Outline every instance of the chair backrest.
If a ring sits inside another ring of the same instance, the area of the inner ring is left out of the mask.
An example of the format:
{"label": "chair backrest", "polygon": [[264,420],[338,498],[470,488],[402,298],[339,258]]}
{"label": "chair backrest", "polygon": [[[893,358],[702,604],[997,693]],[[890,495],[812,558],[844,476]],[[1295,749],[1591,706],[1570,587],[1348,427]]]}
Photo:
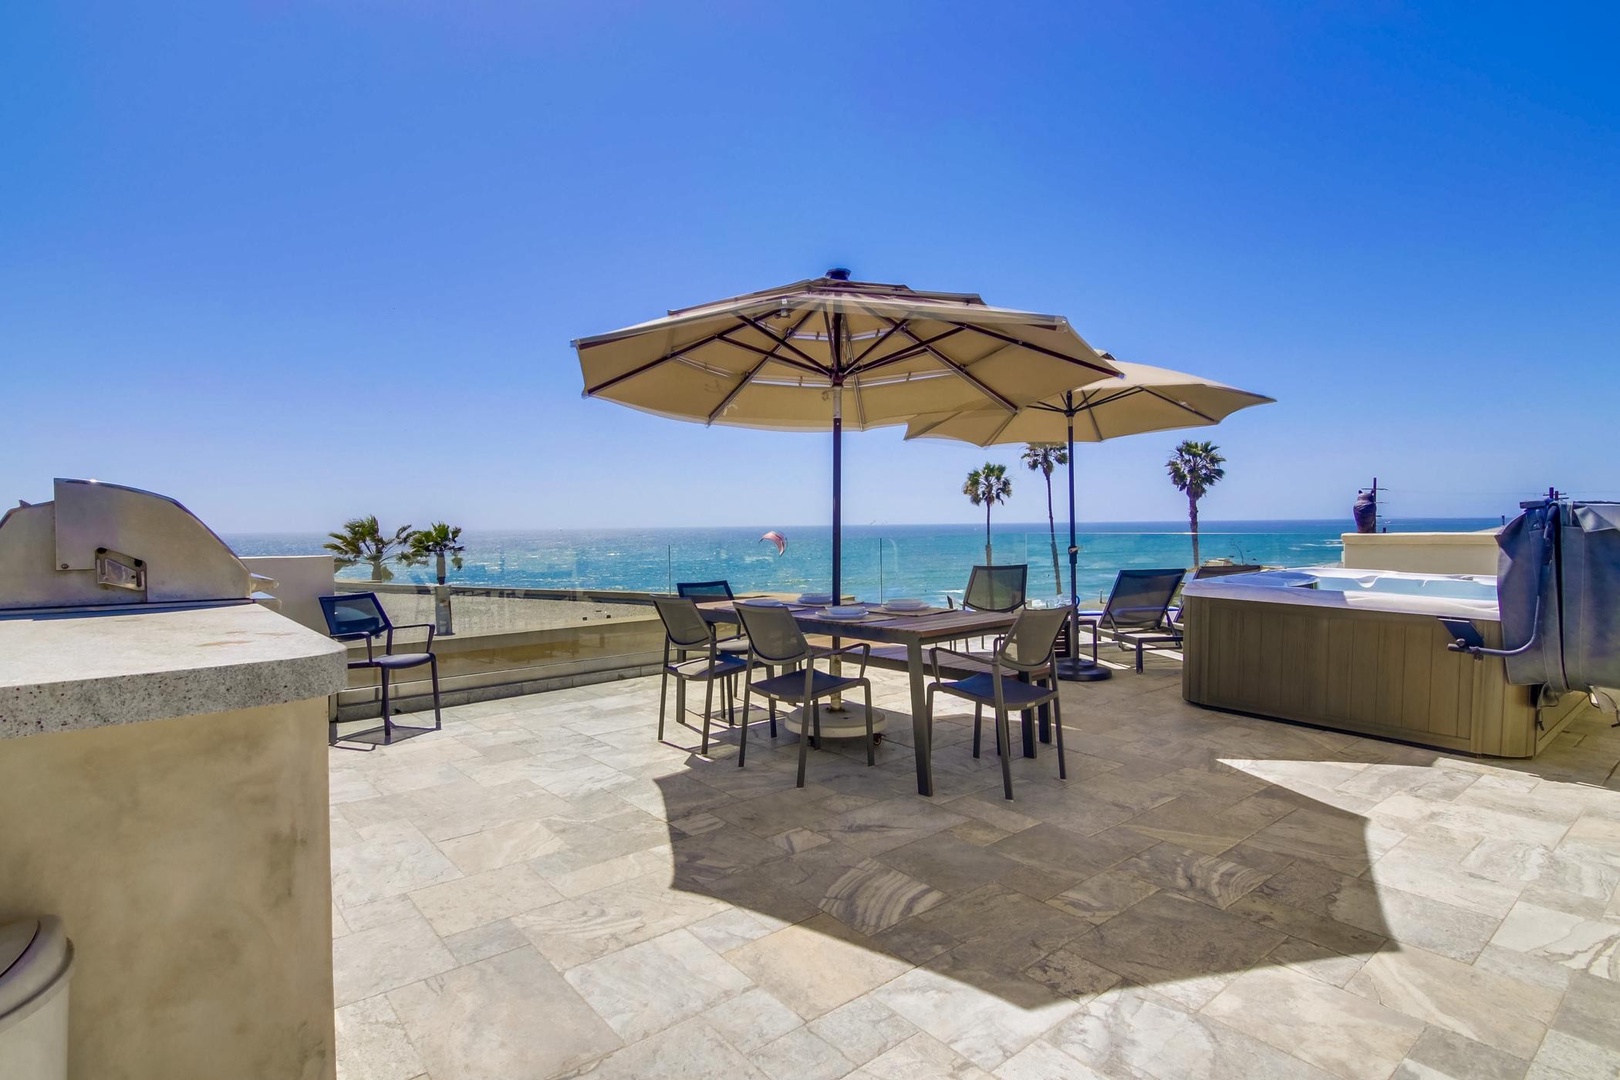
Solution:
{"label": "chair backrest", "polygon": [[700,582],[683,582],[676,585],[677,595],[682,598],[705,599],[735,599],[727,580]]}
{"label": "chair backrest", "polygon": [[963,607],[980,611],[1009,612],[1021,607],[1025,602],[1028,571],[1028,564],[990,565],[973,566],[963,601]]}
{"label": "chair backrest", "polygon": [[336,638],[374,637],[391,630],[392,624],[374,592],[320,596],[318,599],[331,636]]}
{"label": "chair backrest", "polygon": [[1044,667],[1051,659],[1057,638],[1069,615],[1067,607],[1051,609],[1023,609],[1006,635],[1000,653],[1002,664],[1021,670],[1029,671]]}
{"label": "chair backrest", "polygon": [[1168,623],[1167,612],[1172,599],[1186,575],[1186,570],[1181,568],[1164,569],[1128,569],[1119,571],[1114,585],[1099,621],[1108,628],[1148,630],[1164,628]]}
{"label": "chair backrest", "polygon": [[739,603],[735,609],[750,643],[752,653],[761,659],[771,663],[783,663],[808,659],[810,655],[809,644],[787,607],[756,607]]}
{"label": "chair backrest", "polygon": [[669,643],[682,648],[694,648],[708,645],[711,640],[710,628],[703,618],[694,600],[686,598],[665,596],[654,596],[653,601],[664,626]]}

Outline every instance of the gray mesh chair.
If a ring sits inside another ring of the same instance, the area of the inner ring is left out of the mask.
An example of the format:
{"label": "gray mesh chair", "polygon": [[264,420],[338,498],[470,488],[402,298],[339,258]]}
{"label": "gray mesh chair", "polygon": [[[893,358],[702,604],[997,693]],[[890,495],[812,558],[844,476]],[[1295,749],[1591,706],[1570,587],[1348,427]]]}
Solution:
{"label": "gray mesh chair", "polygon": [[[682,598],[688,598],[695,601],[734,600],[734,594],[727,580],[721,579],[712,581],[698,582],[681,582],[676,584],[677,595]],[[738,634],[718,638],[717,645],[719,652],[743,655],[748,652],[749,644],[745,636]]]}
{"label": "gray mesh chair", "polygon": [[[684,723],[686,714],[685,687],[689,681],[702,681],[705,685],[705,693],[700,754],[707,756],[715,682],[720,680],[728,722],[735,725],[733,677],[746,669],[746,665],[734,655],[719,651],[712,626],[704,620],[694,600],[674,597],[654,597],[654,603],[666,632],[661,678],[658,740],[664,739],[668,684],[672,676],[676,681],[676,714],[678,722]],[[702,657],[687,659],[687,652],[701,651]]]}
{"label": "gray mesh chair", "polygon": [[[436,627],[431,623],[394,625],[374,592],[318,596],[331,638],[341,642],[365,640],[366,659],[348,661],[348,669],[372,668],[379,671],[383,727],[338,738],[336,720],[331,722],[329,742],[336,747],[342,740],[353,740],[382,731],[384,744],[391,744],[395,725],[392,721],[391,678],[394,672],[426,665],[430,668],[435,720],[434,731],[442,728],[440,690],[436,656],[431,650]],[[420,652],[394,652],[394,634],[397,629],[427,629],[427,639]],[[381,636],[385,642],[382,653],[376,653],[374,643]]]}
{"label": "gray mesh chair", "polygon": [[1138,674],[1143,671],[1144,649],[1154,646],[1178,647],[1182,641],[1182,632],[1171,618],[1170,605],[1186,574],[1185,569],[1129,569],[1119,571],[1105,607],[1099,611],[1078,612],[1077,625],[1090,627],[1092,634],[1092,660],[1097,660],[1100,636],[1107,635],[1123,648],[1135,650],[1135,667]]}
{"label": "gray mesh chair", "polygon": [[[1067,779],[1058,685],[1053,666],[1054,645],[1069,612],[1064,608],[1043,610],[1024,609],[988,657],[940,648],[930,650],[934,679],[927,689],[927,718],[931,729],[935,692],[943,692],[975,703],[973,757],[980,757],[983,709],[988,706],[994,709],[998,752],[1001,760],[1005,799],[1012,799],[1009,713],[1026,711],[1050,704],[1059,762],[1059,779]],[[948,681],[941,675],[940,654],[950,655],[988,665],[991,670]]]}
{"label": "gray mesh chair", "polygon": [[1009,612],[1016,610],[1025,603],[1028,572],[1027,564],[977,565],[972,568],[963,600],[964,608],[980,611]]}
{"label": "gray mesh chair", "polygon": [[[871,681],[864,676],[870,656],[870,644],[864,643],[836,650],[814,650],[786,608],[736,606],[751,645],[744,679],[743,718],[738,765],[744,765],[748,727],[750,693],[758,692],[771,702],[773,735],[775,702],[779,700],[802,705],[797,778],[797,787],[805,785],[807,751],[812,738],[820,744],[820,700],[859,687],[865,692],[867,766],[875,764]],[[854,679],[816,670],[815,660],[860,652],[861,658],[859,673]],[[755,666],[771,668],[802,664],[803,669],[752,681]]]}

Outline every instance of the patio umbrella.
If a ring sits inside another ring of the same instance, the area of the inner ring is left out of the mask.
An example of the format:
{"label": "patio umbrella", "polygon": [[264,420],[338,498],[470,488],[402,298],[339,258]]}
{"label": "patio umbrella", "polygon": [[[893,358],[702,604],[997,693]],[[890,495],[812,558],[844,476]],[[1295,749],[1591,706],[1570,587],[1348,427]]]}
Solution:
{"label": "patio umbrella", "polygon": [[[1114,363],[1122,378],[1069,389],[1031,404],[1012,415],[980,409],[918,415],[909,422],[906,438],[930,437],[953,438],[982,446],[1011,443],[1067,443],[1069,500],[1069,567],[1072,609],[1078,609],[1075,474],[1075,441],[1098,442],[1126,435],[1214,425],[1241,408],[1274,402],[1274,398],[1234,388],[1186,373],[1116,360],[1106,352],[1099,354]],[[1078,659],[1078,641],[1071,626],[1071,657],[1059,670],[1067,678],[1099,679],[1108,677],[1107,670]]]}
{"label": "patio umbrella", "polygon": [[651,322],[576,340],[586,393],[671,419],[787,431],[832,431],[832,595],[841,596],[841,443],[845,426],[859,430],[904,422],[919,413],[983,410],[1010,417],[1022,406],[1073,387],[1117,376],[1115,367],[1082,339],[1064,318],[989,306],[976,294],[921,292],[905,286],[851,281],[847,270],[833,268],[822,277],[680,310]]}

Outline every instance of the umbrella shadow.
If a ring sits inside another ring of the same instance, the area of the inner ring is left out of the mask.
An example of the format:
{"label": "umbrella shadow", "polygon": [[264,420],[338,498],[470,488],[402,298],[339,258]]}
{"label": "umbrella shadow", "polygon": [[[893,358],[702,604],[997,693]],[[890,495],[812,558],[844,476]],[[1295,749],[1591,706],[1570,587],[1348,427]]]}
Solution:
{"label": "umbrella shadow", "polygon": [[798,744],[791,732],[773,740],[758,718],[750,732],[746,769],[735,766],[736,731],[722,729],[708,757],[690,756],[687,771],[658,779],[666,805],[675,889],[719,900],[762,916],[766,927],[806,929],[1031,1010],[1122,986],[1155,987],[1197,1008],[1251,967],[1363,958],[1393,938],[1367,870],[1392,842],[1326,787],[1245,761],[1226,762],[1209,742],[1193,738],[1148,757],[1114,747],[1111,758],[1080,752],[1084,732],[1071,733],[1068,781],[1059,782],[1050,749],[1034,760],[1015,758],[1015,802],[1003,801],[993,742],[978,761],[970,755],[970,716],[938,717],[934,753],[938,799],[918,797],[906,718],[896,716],[875,768],[867,768],[860,744],[829,741],[811,753],[805,790],[793,787]]}

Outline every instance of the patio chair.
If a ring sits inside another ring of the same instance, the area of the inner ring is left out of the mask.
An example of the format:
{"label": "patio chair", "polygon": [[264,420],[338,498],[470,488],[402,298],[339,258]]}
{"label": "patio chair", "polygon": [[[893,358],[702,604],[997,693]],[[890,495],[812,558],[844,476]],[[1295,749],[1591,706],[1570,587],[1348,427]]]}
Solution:
{"label": "patio chair", "polygon": [[[1012,800],[1010,723],[1008,714],[1050,705],[1059,762],[1059,779],[1067,779],[1058,685],[1052,660],[1058,634],[1069,614],[1065,608],[1040,610],[1024,609],[1005,635],[996,639],[996,649],[987,657],[940,648],[932,649],[930,660],[935,679],[927,688],[927,719],[932,728],[934,693],[941,692],[969,700],[975,704],[973,757],[980,757],[983,708],[990,705],[995,715],[997,750],[1000,755],[1005,799]],[[943,654],[989,663],[990,670],[954,680],[943,678],[939,655]]]}
{"label": "patio chair", "polygon": [[977,565],[972,568],[963,599],[963,607],[972,610],[994,612],[1013,612],[1025,603],[1028,572],[1027,564]]}
{"label": "patio chair", "polygon": [[1077,617],[1077,625],[1090,627],[1092,634],[1092,661],[1097,660],[1100,635],[1107,635],[1123,649],[1135,649],[1135,668],[1138,674],[1143,671],[1144,650],[1157,646],[1176,647],[1182,643],[1182,632],[1169,615],[1171,602],[1186,575],[1185,568],[1164,569],[1129,569],[1119,571],[1105,607],[1099,611],[1080,611]]}
{"label": "patio chair", "polygon": [[[1261,571],[1264,567],[1258,564],[1205,563],[1195,569],[1190,580],[1202,580]],[[1169,613],[1171,621],[1177,628],[1181,630],[1181,599],[1179,594]]]}
{"label": "patio chair", "polygon": [[[728,723],[735,725],[733,677],[746,669],[746,664],[735,655],[719,652],[713,627],[704,620],[694,600],[675,597],[654,597],[654,604],[666,631],[660,689],[658,740],[664,739],[668,684],[671,677],[676,679],[676,708],[677,722],[685,723],[685,687],[688,682],[701,681],[705,683],[705,693],[700,754],[707,757],[715,682],[720,680]],[[701,649],[704,656],[688,660],[685,653]]]}
{"label": "patio chair", "polygon": [[[391,677],[393,672],[426,665],[430,667],[435,722],[433,730],[442,730],[440,687],[436,656],[431,649],[436,628],[433,623],[394,625],[374,592],[322,596],[318,599],[332,639],[343,642],[365,640],[367,656],[365,660],[349,660],[348,669],[375,668],[380,672],[382,727],[344,737],[351,740],[382,730],[384,746],[392,743],[394,725],[391,718]],[[397,653],[393,650],[395,630],[426,628],[427,639],[420,652]],[[340,742],[335,719],[331,722],[329,743],[336,747]],[[380,635],[384,640],[383,652],[379,655],[373,644]]]}
{"label": "patio chair", "polygon": [[[734,594],[726,579],[701,582],[682,582],[676,584],[677,596],[697,601],[734,600]],[[739,632],[717,640],[719,652],[743,655],[748,652],[749,644],[745,636]]]}
{"label": "patio chair", "polygon": [[[788,609],[740,606],[736,609],[751,645],[744,680],[743,717],[738,763],[742,767],[746,751],[750,693],[757,691],[770,701],[772,730],[775,735],[774,709],[778,700],[802,706],[796,787],[804,788],[808,748],[813,738],[820,749],[820,700],[859,687],[864,690],[865,704],[867,766],[876,765],[871,683],[865,674],[870,655],[870,644],[864,643],[834,650],[813,649]],[[858,676],[844,677],[817,670],[815,661],[858,652],[862,654]],[[754,682],[752,678],[755,665],[771,668],[802,664],[803,671],[791,671]]]}

